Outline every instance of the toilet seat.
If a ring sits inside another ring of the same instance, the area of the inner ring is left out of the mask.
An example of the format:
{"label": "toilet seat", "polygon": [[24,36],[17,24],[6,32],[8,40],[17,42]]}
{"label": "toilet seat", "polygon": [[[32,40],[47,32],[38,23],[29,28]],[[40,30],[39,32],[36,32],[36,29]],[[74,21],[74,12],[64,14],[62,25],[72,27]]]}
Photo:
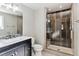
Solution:
{"label": "toilet seat", "polygon": [[34,44],[33,46],[34,50],[38,51],[43,49],[42,45],[38,44]]}

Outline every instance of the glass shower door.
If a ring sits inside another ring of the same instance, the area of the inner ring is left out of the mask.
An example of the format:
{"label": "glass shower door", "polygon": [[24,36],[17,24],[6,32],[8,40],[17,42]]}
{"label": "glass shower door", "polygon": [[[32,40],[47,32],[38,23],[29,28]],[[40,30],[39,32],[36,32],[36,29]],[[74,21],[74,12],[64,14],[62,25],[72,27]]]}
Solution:
{"label": "glass shower door", "polygon": [[47,44],[50,45],[62,46],[63,47],[71,48],[71,28],[70,15],[69,13],[67,14],[61,12],[59,13],[50,14],[48,15],[47,26],[47,34],[46,32],[47,40]]}

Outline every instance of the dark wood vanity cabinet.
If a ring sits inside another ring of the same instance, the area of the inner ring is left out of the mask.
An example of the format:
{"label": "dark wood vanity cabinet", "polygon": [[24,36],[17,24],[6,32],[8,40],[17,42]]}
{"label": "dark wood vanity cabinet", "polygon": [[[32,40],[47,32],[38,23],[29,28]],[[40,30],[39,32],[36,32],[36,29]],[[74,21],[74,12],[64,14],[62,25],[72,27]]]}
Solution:
{"label": "dark wood vanity cabinet", "polygon": [[3,48],[2,47],[2,52],[0,49],[0,56],[31,56],[31,39],[29,39],[27,40],[13,44],[9,46],[7,46]]}
{"label": "dark wood vanity cabinet", "polygon": [[31,39],[27,40],[25,45],[24,48],[25,54],[24,52],[25,56],[31,56],[32,52],[31,53],[32,45],[31,47],[32,43],[31,45]]}

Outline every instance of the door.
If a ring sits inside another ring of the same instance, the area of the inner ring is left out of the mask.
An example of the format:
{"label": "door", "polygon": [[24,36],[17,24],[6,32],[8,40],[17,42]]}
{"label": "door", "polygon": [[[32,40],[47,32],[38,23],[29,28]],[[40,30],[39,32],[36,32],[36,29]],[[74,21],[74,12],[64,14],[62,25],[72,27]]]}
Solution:
{"label": "door", "polygon": [[[68,53],[72,54],[71,40],[71,33],[72,29],[71,22],[71,18],[70,20],[71,16],[70,11],[64,11],[66,12],[61,12],[52,14],[48,14],[48,16],[51,16],[47,19],[51,21],[49,23],[47,20],[47,34],[46,32],[47,36],[46,34],[47,40],[47,48],[55,50],[66,53]],[[51,26],[48,26],[49,25]],[[49,29],[51,30],[48,30]]]}
{"label": "door", "polygon": [[14,49],[15,56],[24,56],[24,51],[25,53],[24,48],[25,44],[18,46]]}

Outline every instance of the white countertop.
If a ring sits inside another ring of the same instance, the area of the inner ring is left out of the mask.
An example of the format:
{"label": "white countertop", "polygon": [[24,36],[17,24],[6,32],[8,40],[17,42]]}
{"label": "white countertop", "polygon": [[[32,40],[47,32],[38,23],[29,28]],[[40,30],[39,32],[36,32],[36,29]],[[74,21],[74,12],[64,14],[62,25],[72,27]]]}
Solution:
{"label": "white countertop", "polygon": [[15,43],[19,42],[30,39],[31,38],[33,37],[21,36],[19,37],[18,37],[10,39],[1,39],[0,42],[0,48],[10,45],[14,44]]}

